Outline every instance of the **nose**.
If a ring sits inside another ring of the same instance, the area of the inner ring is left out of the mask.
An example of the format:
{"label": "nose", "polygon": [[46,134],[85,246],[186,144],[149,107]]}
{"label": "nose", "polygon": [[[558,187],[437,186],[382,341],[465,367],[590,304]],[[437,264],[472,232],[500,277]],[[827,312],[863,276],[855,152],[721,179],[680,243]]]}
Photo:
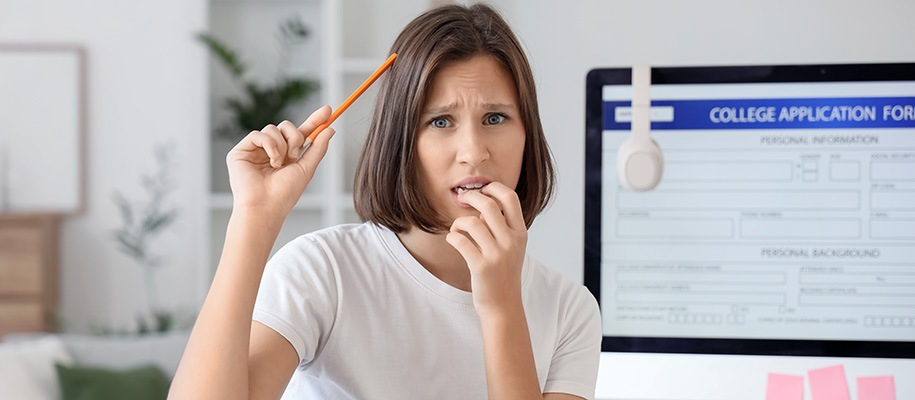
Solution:
{"label": "nose", "polygon": [[456,156],[459,163],[468,165],[472,167],[477,167],[485,161],[489,159],[490,155],[488,148],[488,144],[483,133],[479,127],[465,127],[464,129],[460,129],[457,135],[457,151]]}

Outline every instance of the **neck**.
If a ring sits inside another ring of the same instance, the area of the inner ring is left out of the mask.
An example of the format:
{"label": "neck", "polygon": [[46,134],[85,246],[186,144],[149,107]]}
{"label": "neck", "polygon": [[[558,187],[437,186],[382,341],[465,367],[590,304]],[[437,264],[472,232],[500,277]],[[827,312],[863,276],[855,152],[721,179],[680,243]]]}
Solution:
{"label": "neck", "polygon": [[396,234],[400,241],[411,254],[423,267],[440,280],[460,290],[471,291],[471,277],[465,261],[458,251],[445,241],[446,233],[435,234],[426,232],[412,226],[408,231]]}

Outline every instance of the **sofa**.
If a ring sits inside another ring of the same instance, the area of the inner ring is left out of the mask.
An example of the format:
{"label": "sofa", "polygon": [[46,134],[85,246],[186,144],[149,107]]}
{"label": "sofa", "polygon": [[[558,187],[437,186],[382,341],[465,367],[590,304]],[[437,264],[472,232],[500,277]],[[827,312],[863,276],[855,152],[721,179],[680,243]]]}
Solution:
{"label": "sofa", "polygon": [[145,398],[161,398],[163,385],[167,386],[175,372],[188,340],[190,331],[175,331],[171,332],[139,335],[97,335],[30,333],[7,334],[0,343],[0,398],[23,400],[46,400],[124,398],[124,393],[142,392]]}

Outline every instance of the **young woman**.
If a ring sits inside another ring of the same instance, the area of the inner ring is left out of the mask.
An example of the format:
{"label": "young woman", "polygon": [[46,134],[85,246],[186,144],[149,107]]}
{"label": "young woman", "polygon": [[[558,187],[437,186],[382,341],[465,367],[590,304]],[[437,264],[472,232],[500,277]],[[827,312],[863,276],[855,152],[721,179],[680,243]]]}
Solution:
{"label": "young woman", "polygon": [[334,130],[326,129],[298,163],[295,154],[307,134],[330,116],[329,106],[318,110],[299,128],[287,121],[251,133],[227,155],[234,204],[222,257],[169,394],[171,399],[374,399],[473,399],[592,398],[596,379],[601,336],[600,319],[596,303],[588,291],[526,255],[527,229],[552,195],[553,166],[541,126],[531,71],[520,45],[506,23],[489,6],[439,7],[418,17],[407,26],[392,46],[398,57],[381,82],[373,122],[357,170],[354,207],[365,223],[339,226],[304,235],[284,246],[268,263],[268,255],[285,217],[303,192],[325,152]]}

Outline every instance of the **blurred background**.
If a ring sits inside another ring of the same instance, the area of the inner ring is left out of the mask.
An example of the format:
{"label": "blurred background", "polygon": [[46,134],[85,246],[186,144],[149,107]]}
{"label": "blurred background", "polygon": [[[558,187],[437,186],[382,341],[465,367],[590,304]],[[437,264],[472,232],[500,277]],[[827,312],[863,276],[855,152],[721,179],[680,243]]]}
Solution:
{"label": "blurred background", "polygon": [[[219,256],[232,204],[223,156],[264,114],[299,121],[320,105],[338,106],[386,57],[391,42],[406,23],[421,12],[445,1],[415,0],[161,0],[157,1],[79,0],[0,0],[0,199],[0,212],[0,333],[46,330],[73,333],[127,333],[188,328],[206,293]],[[583,274],[583,220],[584,85],[586,73],[594,67],[785,64],[886,62],[914,62],[915,2],[906,0],[854,1],[773,1],[503,0],[491,2],[514,28],[528,53],[538,86],[542,121],[558,166],[559,184],[554,204],[533,224],[528,249],[535,257],[581,283]],[[340,223],[359,222],[352,205],[353,172],[369,120],[375,89],[370,90],[334,124],[338,133],[319,173],[286,222],[276,247],[303,233]],[[602,366],[599,394],[609,398],[737,398],[707,387],[719,374],[677,378],[670,389],[640,389],[614,383],[628,364],[640,362],[647,380],[680,374],[657,369],[666,362],[652,357],[605,358],[618,367]],[[42,271],[36,275],[11,269],[14,260],[30,259]],[[37,95],[38,108],[14,112],[25,94]],[[897,375],[914,373],[912,362],[900,364]],[[265,109],[259,96],[282,99]],[[745,398],[761,398],[761,388],[756,388]]]}

